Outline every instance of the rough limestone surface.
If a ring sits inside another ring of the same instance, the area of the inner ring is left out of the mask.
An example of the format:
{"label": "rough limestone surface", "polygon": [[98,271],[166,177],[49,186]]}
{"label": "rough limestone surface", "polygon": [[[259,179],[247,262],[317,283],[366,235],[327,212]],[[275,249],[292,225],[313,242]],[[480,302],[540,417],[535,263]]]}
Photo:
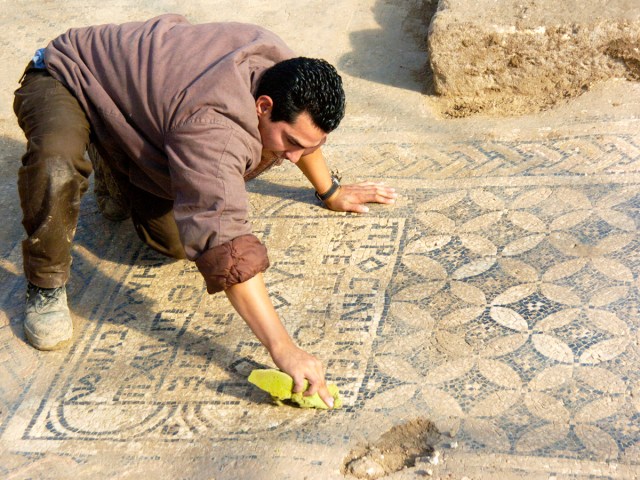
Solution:
{"label": "rough limestone surface", "polygon": [[590,89],[595,83],[614,78],[639,79],[640,75],[640,0],[595,0],[585,1],[571,0],[560,2],[549,0],[478,0],[471,9],[467,0],[441,0],[430,26],[428,46],[435,90],[438,94],[453,100],[444,110],[448,116],[464,116],[482,111],[501,113],[514,113],[542,110],[564,98],[575,97]]}

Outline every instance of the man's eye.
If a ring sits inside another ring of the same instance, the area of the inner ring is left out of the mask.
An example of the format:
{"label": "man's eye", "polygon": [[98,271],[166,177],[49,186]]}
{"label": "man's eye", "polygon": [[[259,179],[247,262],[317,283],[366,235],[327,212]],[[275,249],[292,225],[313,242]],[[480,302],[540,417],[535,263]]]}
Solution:
{"label": "man's eye", "polygon": [[307,155],[316,151],[317,149],[318,151],[319,146],[316,146],[308,148],[305,149],[303,154],[306,155]]}

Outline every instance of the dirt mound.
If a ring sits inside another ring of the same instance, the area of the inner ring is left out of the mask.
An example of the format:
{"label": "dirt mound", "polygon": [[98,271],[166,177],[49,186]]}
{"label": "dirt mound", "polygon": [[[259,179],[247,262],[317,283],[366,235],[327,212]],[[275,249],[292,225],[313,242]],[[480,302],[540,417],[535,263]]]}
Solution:
{"label": "dirt mound", "polygon": [[417,419],[394,427],[380,437],[376,443],[359,447],[353,450],[344,462],[343,474],[362,479],[378,479],[400,470],[415,466],[417,458],[428,457],[434,455],[434,446],[440,438],[440,434],[431,421],[424,419]]}

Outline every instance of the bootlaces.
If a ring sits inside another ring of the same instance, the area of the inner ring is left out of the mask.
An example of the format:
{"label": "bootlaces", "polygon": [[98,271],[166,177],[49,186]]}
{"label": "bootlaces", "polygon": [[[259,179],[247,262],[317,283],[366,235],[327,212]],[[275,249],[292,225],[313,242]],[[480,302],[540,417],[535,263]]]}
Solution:
{"label": "bootlaces", "polygon": [[34,297],[33,301],[35,309],[42,310],[58,302],[62,291],[65,287],[59,287],[50,289],[42,288],[33,285],[29,285],[28,294],[29,301],[33,297]]}

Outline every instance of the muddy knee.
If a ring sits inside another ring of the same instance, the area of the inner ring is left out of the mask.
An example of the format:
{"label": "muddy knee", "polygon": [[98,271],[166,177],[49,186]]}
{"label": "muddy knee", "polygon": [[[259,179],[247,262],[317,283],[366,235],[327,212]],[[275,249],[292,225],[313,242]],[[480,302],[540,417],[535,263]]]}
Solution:
{"label": "muddy knee", "polygon": [[87,188],[88,182],[85,176],[79,173],[68,159],[61,156],[51,156],[25,165],[19,169],[18,178],[18,186],[24,218],[24,224],[29,235],[42,223],[46,220],[52,220],[75,224],[78,216],[80,200]]}

